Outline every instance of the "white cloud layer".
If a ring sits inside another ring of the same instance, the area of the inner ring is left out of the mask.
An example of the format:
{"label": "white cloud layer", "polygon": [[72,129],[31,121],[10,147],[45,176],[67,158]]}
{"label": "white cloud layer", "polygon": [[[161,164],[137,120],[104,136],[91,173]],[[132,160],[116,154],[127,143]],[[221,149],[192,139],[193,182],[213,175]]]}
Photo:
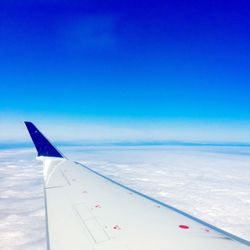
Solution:
{"label": "white cloud layer", "polygon": [[17,250],[21,249],[26,250],[39,250],[45,249],[45,240],[44,209],[43,194],[42,171],[42,167],[34,158],[33,150],[27,150],[17,149],[19,150],[0,151],[0,245],[2,250]]}
{"label": "white cloud layer", "polygon": [[[147,146],[127,147],[66,147],[61,150],[70,158],[80,161],[108,176],[133,188],[187,212],[214,225],[250,241],[250,147],[218,147],[162,146]],[[0,244],[4,250],[31,249],[36,250],[45,248],[45,230],[42,179],[42,166],[35,160],[34,150],[28,149],[18,149],[14,150],[0,150],[0,193],[1,197],[0,214]]]}

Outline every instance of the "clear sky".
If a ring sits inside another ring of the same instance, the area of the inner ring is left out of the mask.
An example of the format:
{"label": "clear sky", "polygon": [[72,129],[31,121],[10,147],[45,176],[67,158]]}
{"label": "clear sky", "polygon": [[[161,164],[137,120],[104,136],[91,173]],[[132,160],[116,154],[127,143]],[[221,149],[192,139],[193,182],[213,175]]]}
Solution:
{"label": "clear sky", "polygon": [[[250,132],[250,49],[250,4],[248,0],[229,1],[211,0],[154,1],[148,0],[142,1],[130,0],[126,1],[108,0],[104,1],[86,0],[24,0],[20,1],[2,0],[0,6],[0,113],[2,121],[9,117],[15,117],[43,119],[64,121],[74,119],[78,121],[95,120],[122,124],[125,128],[127,121],[136,121],[143,127],[147,122],[164,123],[178,123],[180,130],[182,123],[207,125],[221,123],[241,133],[241,138],[246,138]],[[245,129],[242,133],[242,125]]]}

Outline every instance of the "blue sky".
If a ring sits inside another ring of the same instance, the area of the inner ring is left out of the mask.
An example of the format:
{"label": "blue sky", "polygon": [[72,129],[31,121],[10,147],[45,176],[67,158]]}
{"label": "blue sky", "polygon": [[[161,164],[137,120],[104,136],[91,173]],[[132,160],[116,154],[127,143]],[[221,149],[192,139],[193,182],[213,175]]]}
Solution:
{"label": "blue sky", "polygon": [[137,128],[149,123],[162,124],[171,122],[172,128],[177,122],[180,129],[185,125],[202,130],[204,125],[219,124],[220,128],[234,129],[234,133],[242,133],[238,139],[231,139],[238,141],[250,132],[250,111],[250,77],[249,73],[250,45],[250,20],[249,13],[250,5],[248,1],[121,1],[94,1],[24,0],[20,2],[3,0],[0,4],[0,90],[1,94],[0,105],[0,116],[2,121],[7,119],[14,120],[31,119],[51,123],[55,120],[65,123],[71,119],[82,122],[86,121],[112,123],[113,128],[117,124],[138,123]]}

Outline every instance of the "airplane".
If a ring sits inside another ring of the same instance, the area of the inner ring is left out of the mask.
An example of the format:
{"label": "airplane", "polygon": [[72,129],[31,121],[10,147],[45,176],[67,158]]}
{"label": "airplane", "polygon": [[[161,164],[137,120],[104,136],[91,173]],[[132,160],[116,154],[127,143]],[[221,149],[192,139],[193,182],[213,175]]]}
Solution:
{"label": "airplane", "polygon": [[107,177],[88,166],[72,161],[66,157],[54,146],[46,138],[32,122],[25,122],[26,126],[37,151],[37,159],[42,161],[43,165],[47,242],[47,250],[185,250],[250,250],[250,242],[220,229],[171,206],[148,196]]}

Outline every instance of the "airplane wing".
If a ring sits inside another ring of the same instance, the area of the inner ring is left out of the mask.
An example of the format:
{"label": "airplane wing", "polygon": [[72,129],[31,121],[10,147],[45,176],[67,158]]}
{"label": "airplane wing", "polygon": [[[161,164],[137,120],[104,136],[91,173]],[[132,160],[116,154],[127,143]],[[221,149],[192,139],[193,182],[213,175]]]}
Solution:
{"label": "airplane wing", "polygon": [[250,242],[228,233],[162,202],[158,201],[106,177],[92,169],[79,163],[69,160],[51,144],[31,122],[25,122],[38,153],[38,159],[43,162],[44,170],[44,181],[47,233],[47,247],[51,250],[185,250],[249,250]]}

